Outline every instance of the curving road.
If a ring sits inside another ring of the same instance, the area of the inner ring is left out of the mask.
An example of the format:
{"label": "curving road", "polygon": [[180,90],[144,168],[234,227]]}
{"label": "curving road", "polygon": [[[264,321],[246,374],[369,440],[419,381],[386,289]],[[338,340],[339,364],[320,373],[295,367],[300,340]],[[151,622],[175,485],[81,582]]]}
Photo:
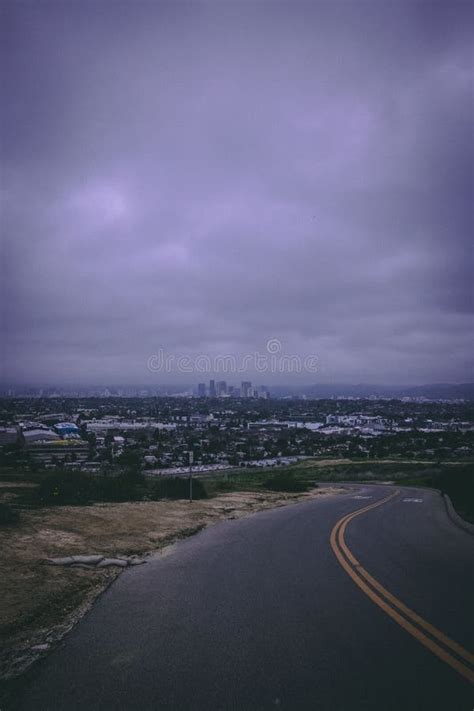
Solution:
{"label": "curving road", "polygon": [[173,553],[124,572],[56,651],[36,666],[28,680],[18,707],[30,711],[187,710],[308,709],[320,711],[434,711],[472,711],[474,701],[469,677],[474,679],[471,655],[473,631],[474,537],[450,521],[440,495],[433,491],[371,485],[355,488],[340,496],[322,498],[219,524],[178,545]]}

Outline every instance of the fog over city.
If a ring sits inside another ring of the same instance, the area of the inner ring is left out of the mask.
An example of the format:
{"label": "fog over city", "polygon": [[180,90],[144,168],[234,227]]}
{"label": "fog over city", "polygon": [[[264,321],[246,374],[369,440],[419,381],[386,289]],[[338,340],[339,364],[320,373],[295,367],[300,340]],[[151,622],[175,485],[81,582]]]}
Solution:
{"label": "fog over city", "polygon": [[3,381],[14,383],[115,383],[200,382],[207,375],[149,370],[149,358],[160,352],[191,357],[266,353],[268,341],[279,342],[282,354],[317,357],[319,371],[257,376],[251,370],[234,378],[269,382],[427,383],[472,381],[472,122],[472,4],[465,2],[379,2],[42,2],[2,3],[2,230]]}

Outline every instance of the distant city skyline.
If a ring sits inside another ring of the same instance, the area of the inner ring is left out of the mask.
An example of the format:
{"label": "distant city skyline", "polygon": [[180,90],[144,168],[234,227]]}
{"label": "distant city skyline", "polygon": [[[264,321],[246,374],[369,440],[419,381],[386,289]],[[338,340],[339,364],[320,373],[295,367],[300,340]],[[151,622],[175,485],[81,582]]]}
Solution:
{"label": "distant city skyline", "polygon": [[207,385],[205,382],[198,383],[197,387],[193,387],[193,393],[202,398],[244,398],[253,398],[268,399],[270,396],[270,391],[268,387],[264,385],[253,385],[251,381],[242,381],[239,386],[229,383],[225,380],[216,382],[212,378]]}
{"label": "distant city skyline", "polygon": [[148,364],[160,350],[176,358],[243,358],[278,340],[284,355],[315,359],[317,370],[259,372],[256,362],[233,378],[269,385],[329,386],[333,383],[405,385],[472,382],[472,235],[473,231],[472,50],[473,4],[460,1],[332,2],[107,2],[26,2],[1,3],[2,257],[1,382],[9,384],[134,383],[152,386],[231,380],[224,371],[153,372]]}
{"label": "distant city skyline", "polygon": [[[265,392],[265,399],[272,398],[289,397],[314,399],[335,398],[380,398],[384,399],[391,398],[399,399],[405,397],[438,400],[474,400],[474,382],[459,384],[450,384],[442,383],[413,386],[407,385],[402,386],[359,384],[320,384],[292,386],[288,384],[275,386],[256,383],[247,390],[247,397],[259,397],[260,393]],[[161,397],[175,397],[218,398],[216,387],[212,396],[210,383],[194,383],[165,385],[125,384],[59,385],[45,384],[41,386],[29,385],[0,385],[0,397],[15,398],[56,398],[95,397],[99,398],[130,397],[146,398]],[[227,383],[225,398],[229,397],[242,399],[241,386]]]}

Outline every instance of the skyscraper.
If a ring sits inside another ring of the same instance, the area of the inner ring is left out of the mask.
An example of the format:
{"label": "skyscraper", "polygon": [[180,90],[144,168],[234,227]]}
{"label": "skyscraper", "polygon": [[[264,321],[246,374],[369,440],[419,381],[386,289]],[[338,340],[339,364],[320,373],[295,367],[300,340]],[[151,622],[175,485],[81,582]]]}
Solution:
{"label": "skyscraper", "polygon": [[226,381],[218,381],[217,384],[216,389],[216,393],[218,397],[226,396],[227,392],[227,388]]}
{"label": "skyscraper", "polygon": [[206,395],[206,387],[205,383],[199,383],[198,386],[198,397],[205,397]]}
{"label": "skyscraper", "polygon": [[215,380],[211,379],[209,382],[209,397],[213,397],[212,398],[216,397],[216,393]]}
{"label": "skyscraper", "polygon": [[241,395],[244,399],[251,396],[251,387],[252,385],[250,381],[242,381],[241,386]]}

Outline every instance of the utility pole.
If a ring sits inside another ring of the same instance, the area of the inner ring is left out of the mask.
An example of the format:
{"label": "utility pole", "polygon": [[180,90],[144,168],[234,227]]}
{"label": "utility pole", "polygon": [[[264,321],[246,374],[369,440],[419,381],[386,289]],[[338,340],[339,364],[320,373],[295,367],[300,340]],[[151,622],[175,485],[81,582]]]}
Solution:
{"label": "utility pole", "polygon": [[189,458],[189,501],[191,504],[193,500],[192,485],[192,472],[193,456],[193,452],[189,450],[188,454]]}

